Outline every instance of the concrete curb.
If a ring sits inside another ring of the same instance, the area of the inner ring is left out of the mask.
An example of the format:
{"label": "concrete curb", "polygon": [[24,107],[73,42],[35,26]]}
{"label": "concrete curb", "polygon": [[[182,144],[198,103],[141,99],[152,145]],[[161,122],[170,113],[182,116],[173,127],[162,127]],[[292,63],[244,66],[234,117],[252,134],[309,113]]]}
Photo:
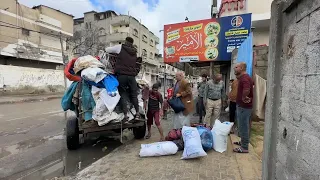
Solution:
{"label": "concrete curb", "polygon": [[63,95],[51,95],[53,96],[39,97],[28,97],[14,100],[2,101],[0,99],[0,105],[8,104],[21,103],[27,102],[42,101],[46,101],[54,99],[58,99],[63,97]]}
{"label": "concrete curb", "polygon": [[[262,163],[259,158],[259,157],[255,152],[253,147],[250,143],[249,145],[249,153],[245,154],[235,153],[236,158],[240,172],[242,179],[251,180],[258,180],[262,179]],[[233,134],[231,134],[230,137],[233,148],[231,149],[238,147],[232,143],[237,142],[241,139],[240,138]]]}

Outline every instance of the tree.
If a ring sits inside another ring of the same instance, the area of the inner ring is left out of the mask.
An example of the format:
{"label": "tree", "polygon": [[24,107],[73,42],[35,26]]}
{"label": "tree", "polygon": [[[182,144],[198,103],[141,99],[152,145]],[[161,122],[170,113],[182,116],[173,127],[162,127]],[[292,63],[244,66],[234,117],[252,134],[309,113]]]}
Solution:
{"label": "tree", "polygon": [[89,55],[95,56],[97,55],[99,50],[103,49],[106,45],[106,43],[102,36],[100,36],[101,34],[101,30],[96,27],[81,29],[79,30],[75,30],[73,37],[69,38],[66,41],[68,47],[69,45],[69,49],[70,53],[76,56],[80,56]]}

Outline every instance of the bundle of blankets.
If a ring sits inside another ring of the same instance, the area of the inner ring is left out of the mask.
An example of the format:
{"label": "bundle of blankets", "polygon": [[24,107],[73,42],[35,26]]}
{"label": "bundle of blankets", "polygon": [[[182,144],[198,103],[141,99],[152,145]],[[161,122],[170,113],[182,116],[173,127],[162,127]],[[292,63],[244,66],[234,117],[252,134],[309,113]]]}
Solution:
{"label": "bundle of blankets", "polygon": [[[99,126],[105,125],[111,122],[119,122],[125,117],[118,105],[120,98],[121,98],[118,91],[118,83],[117,79],[113,74],[113,66],[110,66],[110,62],[107,58],[100,61],[100,58],[89,55],[73,59],[69,62],[64,71],[67,78],[72,82],[62,99],[61,104],[64,111],[71,110],[82,116],[83,121],[96,120]],[[133,116],[136,112],[130,103],[128,103],[129,109],[128,115],[129,119],[133,119]]]}

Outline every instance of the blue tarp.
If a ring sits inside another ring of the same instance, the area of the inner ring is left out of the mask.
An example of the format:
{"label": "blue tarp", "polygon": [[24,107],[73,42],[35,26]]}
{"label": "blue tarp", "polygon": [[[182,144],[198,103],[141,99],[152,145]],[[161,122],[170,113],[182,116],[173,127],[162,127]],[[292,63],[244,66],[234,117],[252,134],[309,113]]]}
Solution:
{"label": "blue tarp", "polygon": [[250,33],[250,34],[247,38],[241,45],[238,50],[238,55],[237,60],[238,64],[240,62],[245,62],[247,66],[247,72],[252,78],[252,74],[253,56],[253,52],[252,33]]}
{"label": "blue tarp", "polygon": [[96,105],[91,92],[91,86],[88,84],[87,84],[85,80],[82,80],[82,93],[81,91],[82,99],[81,97],[82,110],[84,113],[84,120],[87,121],[92,119],[92,113],[93,109],[95,106]]}
{"label": "blue tarp", "polygon": [[73,82],[65,93],[63,97],[62,98],[61,105],[63,110],[65,111],[70,110],[75,111],[75,106],[72,101],[74,93],[75,93],[78,83],[79,82]]}

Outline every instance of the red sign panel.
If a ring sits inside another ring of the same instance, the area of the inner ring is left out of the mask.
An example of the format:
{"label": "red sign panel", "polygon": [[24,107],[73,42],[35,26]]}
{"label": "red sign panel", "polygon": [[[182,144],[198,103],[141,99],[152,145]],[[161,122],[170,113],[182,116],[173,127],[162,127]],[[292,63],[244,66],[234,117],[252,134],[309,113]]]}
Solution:
{"label": "red sign panel", "polygon": [[208,19],[204,20],[182,23],[166,25],[164,27],[164,63],[182,62],[203,61],[211,61],[217,59],[219,54],[218,49],[219,38],[218,37],[221,28],[219,22],[215,19]]}

